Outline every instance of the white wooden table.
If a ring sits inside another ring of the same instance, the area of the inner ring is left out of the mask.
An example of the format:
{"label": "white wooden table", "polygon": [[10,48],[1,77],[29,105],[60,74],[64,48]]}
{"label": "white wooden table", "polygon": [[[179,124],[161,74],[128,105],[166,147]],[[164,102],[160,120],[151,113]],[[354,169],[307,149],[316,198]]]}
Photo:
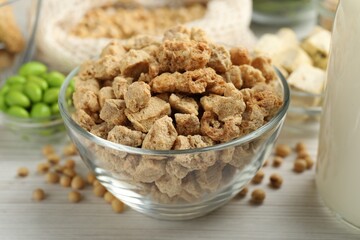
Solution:
{"label": "white wooden table", "polygon": [[[163,221],[152,219],[127,208],[123,214],[114,214],[109,206],[102,199],[95,197],[89,189],[83,191],[86,198],[80,203],[74,204],[67,202],[67,194],[69,190],[56,185],[49,185],[44,183],[43,176],[38,176],[35,172],[36,164],[43,159],[40,152],[40,146],[34,147],[23,142],[19,142],[17,138],[0,128],[0,240],[81,239],[228,239],[287,239],[308,239],[345,240],[360,239],[360,235],[336,220],[322,204],[317,194],[314,180],[315,170],[309,171],[302,174],[296,174],[291,171],[293,159],[288,159],[280,169],[269,167],[265,168],[266,174],[266,179],[261,186],[267,193],[267,198],[262,206],[253,206],[249,204],[249,194],[245,199],[232,201],[227,205],[205,217],[188,221]],[[279,141],[293,145],[300,139],[305,140],[311,153],[315,158],[317,146],[317,137],[310,137],[300,138],[290,134],[283,133]],[[278,190],[271,189],[267,186],[268,178],[271,172],[280,172],[284,178],[284,183],[282,188]],[[38,203],[31,200],[32,190],[39,187],[43,188],[48,193],[48,197],[42,202]],[[27,178],[22,179],[16,178],[16,172],[19,166],[28,166],[31,172]],[[85,166],[79,161],[79,165],[85,170]]]}

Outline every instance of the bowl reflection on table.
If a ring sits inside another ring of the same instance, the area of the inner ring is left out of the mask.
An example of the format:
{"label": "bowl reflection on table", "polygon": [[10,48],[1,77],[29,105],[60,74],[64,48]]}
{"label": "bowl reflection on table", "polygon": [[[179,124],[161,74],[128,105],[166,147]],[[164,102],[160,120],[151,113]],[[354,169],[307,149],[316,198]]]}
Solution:
{"label": "bowl reflection on table", "polygon": [[[159,151],[136,148],[114,143],[93,135],[79,126],[71,117],[74,109],[66,104],[67,100],[66,89],[70,81],[77,73],[78,69],[74,69],[66,79],[60,92],[59,99],[60,111],[69,135],[76,145],[83,160],[90,170],[95,172],[97,178],[111,193],[133,209],[149,216],[161,219],[175,220],[190,219],[204,215],[225,204],[237,194],[253,177],[262,165],[264,161],[270,154],[281,129],[289,104],[289,90],[286,80],[279,73],[278,87],[284,102],[277,114],[262,127],[247,135],[229,142],[204,148],[195,149]],[[190,171],[181,181],[181,190],[179,194],[171,197],[159,191],[154,183],[137,179],[130,171],[136,171],[131,167],[142,164],[144,172],[151,178],[159,169],[165,171],[166,165],[172,163],[175,158],[183,158],[196,159],[196,161],[211,161],[215,163],[204,171],[196,170]]]}

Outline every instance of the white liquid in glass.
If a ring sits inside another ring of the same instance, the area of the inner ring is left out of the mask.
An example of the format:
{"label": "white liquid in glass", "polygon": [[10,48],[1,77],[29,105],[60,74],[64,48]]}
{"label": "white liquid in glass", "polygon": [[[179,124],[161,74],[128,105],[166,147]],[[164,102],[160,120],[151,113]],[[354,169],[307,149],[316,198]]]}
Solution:
{"label": "white liquid in glass", "polygon": [[341,0],[335,21],[333,32],[331,54],[328,70],[328,76],[323,113],[320,132],[317,171],[316,179],[319,192],[326,205],[342,218],[353,225],[360,228],[360,1],[356,0]]}

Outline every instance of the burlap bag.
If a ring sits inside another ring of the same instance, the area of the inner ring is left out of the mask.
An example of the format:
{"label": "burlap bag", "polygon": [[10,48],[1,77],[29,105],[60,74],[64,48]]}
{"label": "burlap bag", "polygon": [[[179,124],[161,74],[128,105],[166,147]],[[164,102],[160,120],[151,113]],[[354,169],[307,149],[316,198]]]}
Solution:
{"label": "burlap bag", "polygon": [[[102,49],[111,39],[106,38],[98,39],[83,39],[69,34],[69,30],[76,24],[89,9],[111,2],[116,2],[116,0],[49,0],[45,0],[43,4],[39,27],[37,34],[37,59],[46,63],[51,68],[67,73],[80,64],[85,60],[95,58],[98,56]],[[251,19],[252,5],[252,0],[209,0],[206,14],[203,18],[186,24],[188,26],[200,27],[205,30],[212,39],[217,42],[233,46],[241,44],[246,47],[251,47],[254,42],[254,37],[249,28]],[[141,4],[148,7],[161,6],[177,3],[181,1],[203,2],[205,0],[136,0]]]}

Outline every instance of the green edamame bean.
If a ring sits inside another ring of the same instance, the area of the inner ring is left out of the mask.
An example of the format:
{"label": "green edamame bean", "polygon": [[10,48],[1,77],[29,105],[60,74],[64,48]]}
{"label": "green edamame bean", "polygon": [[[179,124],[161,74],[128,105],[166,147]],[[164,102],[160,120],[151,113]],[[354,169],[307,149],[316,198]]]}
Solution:
{"label": "green edamame bean", "polygon": [[46,90],[43,97],[43,102],[48,103],[46,104],[51,104],[57,102],[60,89],[58,88],[51,88],[47,90]]}
{"label": "green edamame bean", "polygon": [[39,62],[33,61],[32,62],[28,62],[22,65],[19,70],[19,74],[22,76],[28,76],[33,75],[37,76],[46,72],[47,71],[47,67],[43,64]]}
{"label": "green edamame bean", "polygon": [[26,82],[26,78],[22,76],[16,75],[9,77],[6,82],[6,83],[10,85],[15,84],[24,84]]}
{"label": "green edamame bean", "polygon": [[12,106],[7,110],[7,114],[8,114],[15,117],[25,118],[29,118],[29,114],[24,108],[17,106]]}
{"label": "green edamame bean", "polygon": [[43,103],[36,103],[32,108],[30,114],[32,118],[41,118],[50,117],[51,115],[51,111],[49,106]]}
{"label": "green edamame bean", "polygon": [[3,85],[0,90],[0,95],[5,95],[10,89],[11,88],[7,85]]}
{"label": "green edamame bean", "polygon": [[60,87],[65,79],[65,77],[62,73],[55,71],[51,71],[53,72],[48,73],[46,79],[50,87]]}
{"label": "green edamame bean", "polygon": [[55,115],[60,113],[58,103],[54,103],[51,107],[51,111],[54,115],[55,113]]}
{"label": "green edamame bean", "polygon": [[70,80],[69,86],[74,92],[75,88],[75,79],[74,78]]}
{"label": "green edamame bean", "polygon": [[71,97],[73,93],[73,91],[69,86],[66,90],[66,99],[72,98]]}
{"label": "green edamame bean", "polygon": [[24,92],[29,99],[34,103],[40,102],[42,98],[42,92],[41,87],[36,84],[32,82],[27,82],[29,83],[26,83],[24,88]]}
{"label": "green edamame bean", "polygon": [[7,105],[6,107],[5,98],[3,95],[0,95],[0,111],[6,111]]}
{"label": "green edamame bean", "polygon": [[41,88],[41,89],[45,91],[49,87],[47,82],[46,80],[41,78],[37,76],[29,76],[28,78],[28,82],[32,82],[40,86]]}
{"label": "green edamame bean", "polygon": [[16,91],[23,92],[24,88],[24,84],[16,83],[11,85],[10,84],[10,89],[8,90],[12,91]]}
{"label": "green edamame bean", "polygon": [[26,108],[30,106],[30,101],[28,97],[24,94],[18,91],[12,90],[10,90],[5,96],[5,101],[7,105],[12,106],[17,106]]}

